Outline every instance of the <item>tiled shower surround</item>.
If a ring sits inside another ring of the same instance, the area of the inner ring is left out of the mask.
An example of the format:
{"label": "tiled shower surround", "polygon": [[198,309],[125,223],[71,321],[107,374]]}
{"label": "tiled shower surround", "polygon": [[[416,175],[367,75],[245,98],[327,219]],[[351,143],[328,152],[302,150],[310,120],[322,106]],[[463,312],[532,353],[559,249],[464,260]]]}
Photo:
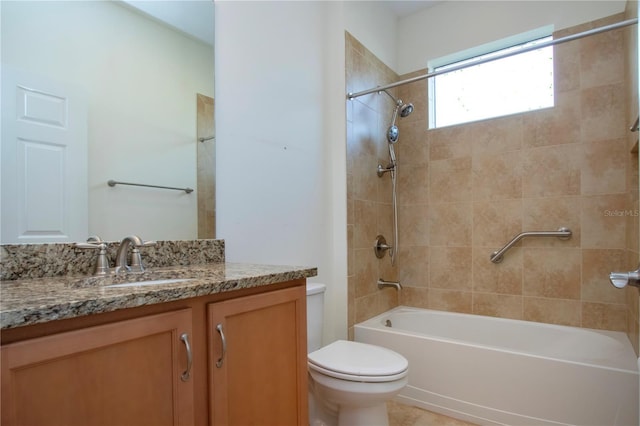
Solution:
{"label": "tiled shower surround", "polygon": [[[390,176],[376,177],[376,164],[389,162],[385,135],[394,103],[385,95],[371,94],[347,102],[348,137],[349,327],[396,304],[558,324],[628,332],[637,352],[638,346],[638,288],[616,289],[607,281],[609,272],[635,269],[638,263],[638,154],[630,152],[639,135],[628,131],[638,114],[637,77],[636,44],[631,41],[637,32],[635,26],[554,46],[555,107],[428,131],[427,80],[394,88],[395,95],[416,106],[412,116],[399,120],[400,138],[395,146],[398,160],[399,256],[396,267],[391,269],[388,256],[378,261],[373,254],[373,242],[377,233],[383,233],[389,242],[392,238]],[[427,69],[398,77],[352,36],[346,35],[347,91],[353,92],[427,73]],[[489,256],[522,231],[554,231],[561,227],[569,227],[574,233],[568,242],[552,238],[527,238],[507,252],[501,264],[490,263]],[[556,38],[625,19],[625,13],[555,33]],[[394,289],[377,290],[376,279],[399,279],[404,287],[399,296]],[[637,16],[637,2],[629,2],[627,15]]]}

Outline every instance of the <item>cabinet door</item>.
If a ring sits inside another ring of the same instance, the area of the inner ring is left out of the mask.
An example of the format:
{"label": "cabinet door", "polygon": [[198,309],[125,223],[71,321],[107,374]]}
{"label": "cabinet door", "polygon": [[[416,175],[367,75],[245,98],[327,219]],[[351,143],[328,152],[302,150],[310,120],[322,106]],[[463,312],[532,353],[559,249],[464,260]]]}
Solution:
{"label": "cabinet door", "polygon": [[183,333],[191,338],[191,309],[183,310],[72,331],[3,346],[0,350],[2,362],[2,426],[17,425],[92,425],[154,425],[193,425],[193,379],[181,380],[189,364]]}
{"label": "cabinet door", "polygon": [[283,426],[308,425],[308,408],[306,332],[306,294],[304,286],[291,288],[212,304],[208,305],[209,329],[209,356],[210,386],[213,402],[210,406],[210,418],[216,426],[224,425],[235,426],[263,425]]}

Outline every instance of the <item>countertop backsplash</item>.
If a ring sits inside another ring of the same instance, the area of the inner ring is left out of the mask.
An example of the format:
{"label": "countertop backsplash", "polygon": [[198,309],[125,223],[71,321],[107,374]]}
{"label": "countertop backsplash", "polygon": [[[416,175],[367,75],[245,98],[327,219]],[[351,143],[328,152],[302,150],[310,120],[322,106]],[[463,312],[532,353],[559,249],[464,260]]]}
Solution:
{"label": "countertop backsplash", "polygon": [[[70,275],[90,275],[96,261],[98,250],[77,249],[74,243],[52,243],[48,244],[12,244],[0,245],[0,280],[10,280],[52,277]],[[225,262],[225,245],[224,240],[214,239],[199,239],[197,240],[183,240],[157,241],[156,245],[140,249],[144,266],[148,268],[157,267],[197,265]],[[119,242],[107,242],[108,257],[113,268]]]}

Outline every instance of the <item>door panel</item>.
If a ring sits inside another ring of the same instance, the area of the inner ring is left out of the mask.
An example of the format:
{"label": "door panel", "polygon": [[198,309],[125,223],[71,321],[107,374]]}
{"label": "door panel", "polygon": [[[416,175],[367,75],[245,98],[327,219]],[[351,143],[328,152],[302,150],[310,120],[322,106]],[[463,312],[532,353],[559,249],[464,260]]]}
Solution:
{"label": "door panel", "polygon": [[1,198],[2,226],[0,237],[1,243],[18,243],[83,241],[88,237],[87,138],[87,104],[80,90],[71,86],[45,80],[41,77],[19,72],[3,66],[2,73],[2,147]]}

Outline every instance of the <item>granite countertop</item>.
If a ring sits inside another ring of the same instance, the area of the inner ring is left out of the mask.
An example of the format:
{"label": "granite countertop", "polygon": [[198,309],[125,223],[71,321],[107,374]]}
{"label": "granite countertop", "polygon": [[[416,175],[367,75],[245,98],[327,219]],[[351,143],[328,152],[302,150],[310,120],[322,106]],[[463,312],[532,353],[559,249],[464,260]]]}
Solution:
{"label": "granite countertop", "polygon": [[[158,268],[139,274],[131,274],[103,277],[70,276],[0,281],[0,330],[64,319],[190,298],[194,297],[268,285],[317,275],[317,268],[307,267],[259,265],[253,264],[214,263],[210,264]],[[162,284],[129,286],[123,287],[107,287],[110,285],[135,281],[167,280],[184,279],[184,281]]]}

